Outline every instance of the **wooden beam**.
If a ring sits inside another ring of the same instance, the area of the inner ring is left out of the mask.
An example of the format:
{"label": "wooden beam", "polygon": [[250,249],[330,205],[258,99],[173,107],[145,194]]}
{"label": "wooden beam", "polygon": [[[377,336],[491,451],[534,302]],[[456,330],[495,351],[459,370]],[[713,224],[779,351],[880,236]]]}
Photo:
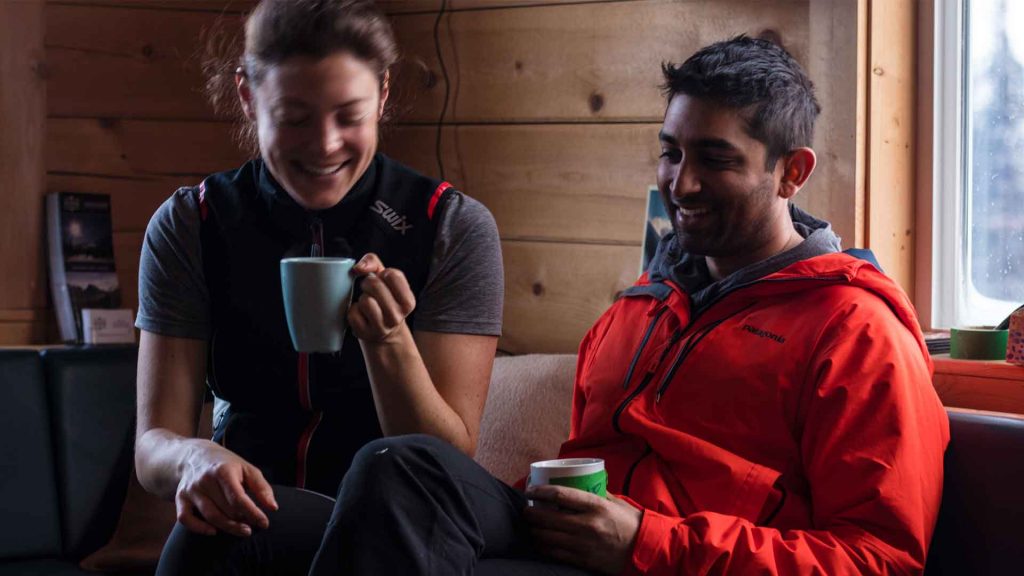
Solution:
{"label": "wooden beam", "polygon": [[[42,232],[44,181],[44,144],[46,120],[45,102],[46,90],[43,42],[44,8],[42,0],[9,0],[0,3],[0,113],[3,125],[0,135],[0,211],[3,221],[0,231],[0,260],[3,264],[3,279],[0,283],[0,302],[5,309],[33,310],[45,307],[45,282]],[[31,323],[25,324],[8,325],[1,339],[8,344],[33,344],[36,333]]]}
{"label": "wooden beam", "polygon": [[[491,125],[447,127],[443,129],[442,150],[447,179],[461,190],[483,202],[493,212],[503,239],[524,240],[558,240],[571,242],[638,245],[643,236],[647,189],[656,183],[656,169],[660,148],[657,137],[660,124],[603,124],[591,125],[551,124],[547,125]],[[435,150],[436,128],[414,127],[397,127],[384,138],[387,152],[425,173],[437,173]]]}
{"label": "wooden beam", "polygon": [[869,47],[867,147],[867,215],[866,246],[873,250],[886,273],[902,286],[909,295],[914,295],[915,199],[916,160],[916,98],[917,10],[919,2],[915,0],[873,0],[869,3],[868,24]]}

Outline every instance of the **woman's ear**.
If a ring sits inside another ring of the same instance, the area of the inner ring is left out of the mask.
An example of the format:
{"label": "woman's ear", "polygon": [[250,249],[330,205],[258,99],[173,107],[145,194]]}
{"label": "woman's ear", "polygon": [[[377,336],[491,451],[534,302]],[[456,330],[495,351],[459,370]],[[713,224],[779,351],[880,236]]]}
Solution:
{"label": "woman's ear", "polygon": [[779,195],[784,198],[791,199],[804,185],[816,166],[816,155],[810,147],[801,147],[791,151],[782,158],[783,165],[782,176],[780,184]]}
{"label": "woman's ear", "polygon": [[237,94],[244,114],[248,120],[255,121],[255,113],[253,101],[252,86],[241,66],[235,71],[235,81]]}
{"label": "woman's ear", "polygon": [[389,96],[390,90],[390,71],[386,70],[381,83],[380,100],[378,114],[378,120],[383,119],[385,107]]}

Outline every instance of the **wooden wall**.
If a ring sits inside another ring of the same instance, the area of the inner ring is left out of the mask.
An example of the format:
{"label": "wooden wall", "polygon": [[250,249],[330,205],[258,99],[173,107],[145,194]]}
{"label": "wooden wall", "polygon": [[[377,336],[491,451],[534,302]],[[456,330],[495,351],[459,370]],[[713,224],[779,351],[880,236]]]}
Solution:
{"label": "wooden wall", "polygon": [[[704,44],[740,33],[776,35],[808,69],[817,84],[824,111],[815,141],[822,163],[800,202],[818,215],[831,219],[848,246],[864,243],[864,185],[858,150],[862,83],[857,21],[863,0],[451,0],[437,30],[450,80],[450,99],[441,131],[445,177],[490,207],[502,234],[507,284],[503,349],[516,353],[573,351],[586,328],[638,274],[646,188],[655,182],[658,129],[665,104],[658,87],[661,61],[680,61]],[[44,13],[46,74],[45,185],[34,191],[92,191],[112,194],[117,262],[126,304],[135,307],[138,257],[145,226],[152,211],[179,185],[196,183],[204,174],[233,167],[244,158],[231,144],[229,120],[213,115],[201,93],[197,39],[200,32],[220,22],[236,27],[250,0],[47,0]],[[434,44],[434,28],[441,0],[392,0],[381,2],[390,13],[407,58],[397,75],[404,113],[385,135],[384,150],[423,171],[436,174],[435,142],[445,87]],[[47,314],[38,246],[19,266],[20,278],[33,277],[37,282],[1,282],[0,327],[12,317],[29,328],[15,337],[37,341]],[[41,199],[22,195],[18,237],[41,237]],[[13,220],[1,213],[5,231]],[[3,251],[5,267],[15,253]]]}

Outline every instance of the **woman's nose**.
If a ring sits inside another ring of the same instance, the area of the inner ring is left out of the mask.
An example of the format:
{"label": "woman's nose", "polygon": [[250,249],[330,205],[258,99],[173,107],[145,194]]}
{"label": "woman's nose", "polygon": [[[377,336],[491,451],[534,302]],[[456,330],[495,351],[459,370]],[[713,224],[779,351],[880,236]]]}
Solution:
{"label": "woman's nose", "polygon": [[324,120],[320,125],[316,139],[318,150],[321,154],[326,156],[332,154],[341,148],[344,143],[343,131],[331,120]]}

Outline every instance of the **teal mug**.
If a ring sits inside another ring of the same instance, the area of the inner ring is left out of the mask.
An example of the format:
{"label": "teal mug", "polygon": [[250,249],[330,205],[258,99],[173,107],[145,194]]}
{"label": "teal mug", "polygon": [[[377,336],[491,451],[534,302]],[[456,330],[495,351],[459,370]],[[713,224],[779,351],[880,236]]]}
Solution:
{"label": "teal mug", "polygon": [[303,257],[282,259],[280,267],[284,306],[287,323],[294,348],[299,352],[312,352],[327,353],[340,351],[347,328],[347,312],[351,301],[354,282],[351,271],[356,261],[350,258]]}

